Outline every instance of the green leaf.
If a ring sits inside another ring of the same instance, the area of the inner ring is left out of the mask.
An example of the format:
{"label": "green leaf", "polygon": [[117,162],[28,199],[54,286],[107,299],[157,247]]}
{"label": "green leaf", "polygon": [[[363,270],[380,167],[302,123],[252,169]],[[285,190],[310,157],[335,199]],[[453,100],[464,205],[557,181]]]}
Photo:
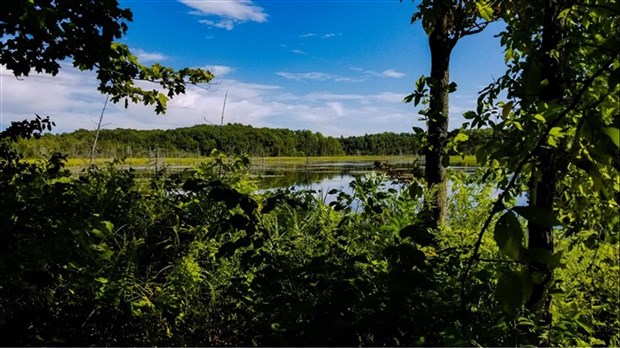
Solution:
{"label": "green leaf", "polygon": [[529,222],[537,225],[548,226],[555,226],[561,224],[555,217],[551,210],[540,207],[519,206],[512,209],[512,210],[524,218]]}
{"label": "green leaf", "polygon": [[520,122],[516,121],[514,121],[512,122],[517,129],[521,131],[525,130],[523,128],[523,127]]}
{"label": "green leaf", "polygon": [[424,129],[423,129],[420,127],[414,127],[416,126],[412,127],[413,130],[416,135],[419,134],[423,134],[425,133]]}
{"label": "green leaf", "polygon": [[102,223],[107,233],[112,233],[114,228],[114,224],[112,222],[108,221],[103,221]]}
{"label": "green leaf", "polygon": [[107,279],[103,277],[97,277],[95,280],[99,283],[104,284],[108,283],[108,279]]}
{"label": "green leaf", "polygon": [[454,141],[457,142],[463,142],[468,140],[469,138],[469,136],[467,134],[463,133],[459,133],[455,136]]}
{"label": "green leaf", "polygon": [[549,135],[551,136],[560,138],[564,136],[564,133],[562,132],[562,128],[558,127],[554,127],[549,131]]}
{"label": "green leaf", "polygon": [[532,294],[534,285],[533,277],[531,272],[526,269],[520,272],[521,282],[521,292],[522,296],[521,305],[525,304],[530,298]]}
{"label": "green leaf", "polygon": [[472,111],[465,111],[462,116],[466,119],[468,119],[468,120],[476,118],[477,116],[476,112]]}
{"label": "green leaf", "polygon": [[615,145],[616,147],[620,148],[620,131],[618,128],[612,127],[606,127],[602,129],[604,133],[609,136],[609,137]]}
{"label": "green leaf", "polygon": [[504,59],[505,63],[506,63],[512,59],[514,55],[513,49],[511,48],[507,48],[505,52]]}
{"label": "green leaf", "polygon": [[105,238],[105,236],[103,232],[98,229],[92,229],[91,232],[91,234],[99,238]]}
{"label": "green leaf", "polygon": [[595,337],[590,337],[589,346],[605,346],[606,344],[606,342],[605,341]]}
{"label": "green leaf", "polygon": [[612,70],[610,74],[609,81],[609,87],[610,91],[613,91],[618,84],[620,84],[620,68],[615,68],[617,69]]}
{"label": "green leaf", "polygon": [[493,18],[493,10],[488,1],[476,1],[476,6],[481,17],[487,21],[491,21]]}
{"label": "green leaf", "polygon": [[405,227],[400,230],[399,234],[401,238],[410,238],[416,243],[422,246],[430,245],[435,243],[435,238],[428,230],[424,225],[419,223],[420,224],[413,224]]}
{"label": "green leaf", "polygon": [[415,198],[420,197],[423,193],[423,188],[422,186],[415,182],[412,182],[408,188],[409,195],[413,198]]}
{"label": "green leaf", "polygon": [[452,82],[448,85],[448,89],[449,93],[452,93],[456,91],[457,89],[457,84],[455,82]]}
{"label": "green leaf", "polygon": [[405,97],[404,96],[403,102],[406,103],[410,103],[413,99],[415,95],[413,92],[412,94],[410,94]]}
{"label": "green leaf", "polygon": [[162,93],[158,93],[157,95],[157,99],[158,103],[162,105],[165,108],[167,104],[168,98]]}
{"label": "green leaf", "polygon": [[515,103],[511,102],[508,102],[502,106],[502,117],[504,120],[508,119],[508,115],[509,117],[511,110],[512,112],[513,104]]}
{"label": "green leaf", "polygon": [[427,84],[427,80],[426,76],[422,75],[416,82],[416,90],[417,92],[421,92],[423,91],[426,84]]}
{"label": "green leaf", "polygon": [[515,215],[510,210],[500,217],[495,226],[494,233],[494,238],[501,252],[510,257],[517,260],[521,258],[522,250],[524,250],[523,243],[523,233],[521,225]]}
{"label": "green leaf", "polygon": [[496,294],[504,312],[510,315],[515,315],[523,303],[523,282],[520,274],[513,272],[503,273],[498,282]]}
{"label": "green leaf", "polygon": [[546,123],[546,119],[545,118],[542,114],[538,113],[534,115],[534,119],[535,119],[542,122],[542,123]]}
{"label": "green leaf", "polygon": [[586,160],[581,160],[574,163],[578,168],[582,169],[587,172],[591,179],[595,190],[600,190],[604,187],[602,174],[599,169],[597,165],[590,161]]}

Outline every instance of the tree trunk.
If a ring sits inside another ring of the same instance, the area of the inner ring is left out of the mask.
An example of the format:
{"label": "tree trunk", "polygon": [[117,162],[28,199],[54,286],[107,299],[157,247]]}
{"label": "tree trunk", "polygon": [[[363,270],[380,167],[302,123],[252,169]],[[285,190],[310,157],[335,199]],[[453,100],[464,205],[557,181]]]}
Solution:
{"label": "tree trunk", "polygon": [[445,150],[447,143],[449,107],[449,77],[450,57],[454,42],[450,39],[448,28],[449,13],[442,1],[437,1],[441,14],[436,21],[433,32],[429,36],[429,43],[431,55],[430,100],[427,125],[428,129],[428,144],[425,155],[425,178],[431,188],[432,195],[426,204],[431,205],[429,227],[436,227],[445,221],[447,214],[447,192],[446,169],[449,159]]}
{"label": "tree trunk", "polygon": [[[563,56],[559,47],[561,43],[563,31],[557,17],[561,10],[556,0],[545,0],[543,24],[542,41],[540,60],[541,72],[541,81],[547,80],[548,84],[540,90],[539,99],[544,102],[561,101],[565,90],[562,74],[562,66]],[[532,176],[530,195],[530,206],[548,211],[552,211],[558,177],[557,157],[553,149],[542,149],[536,157],[536,162]],[[534,272],[541,271],[547,274],[544,282],[534,285],[531,297],[527,304],[530,309],[539,309],[541,316],[541,325],[551,325],[551,315],[549,310],[551,299],[548,288],[553,278],[552,270],[547,269],[546,265],[538,263],[531,266],[530,270]],[[553,227],[535,224],[530,222],[528,226],[528,246],[530,250],[538,248],[550,253],[554,253],[554,242]],[[548,341],[542,340],[539,344],[548,345]],[[559,55],[555,58],[551,55],[559,51]]]}

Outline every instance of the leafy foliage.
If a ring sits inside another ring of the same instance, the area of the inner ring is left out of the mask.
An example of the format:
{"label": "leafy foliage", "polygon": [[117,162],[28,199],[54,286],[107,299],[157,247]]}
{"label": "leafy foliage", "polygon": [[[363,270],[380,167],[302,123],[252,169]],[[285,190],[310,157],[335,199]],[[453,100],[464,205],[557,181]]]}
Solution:
{"label": "leafy foliage", "polygon": [[[482,220],[491,210],[491,191],[476,184],[480,177],[457,173],[452,174],[451,219],[441,232],[424,227],[422,186],[407,184],[400,189],[385,188],[385,176],[375,175],[352,182],[352,194],[330,192],[339,198],[329,206],[311,192],[278,191],[256,195],[247,170],[247,158],[229,160],[215,152],[216,159],[184,179],[159,172],[146,180],[137,178],[133,171],[93,167],[73,177],[63,166],[63,157],[53,157],[43,163],[23,164],[19,154],[2,159],[2,248],[0,268],[5,276],[0,283],[2,341],[12,344],[87,345],[133,345],[156,344],[179,345],[464,345],[474,342],[491,345],[505,345],[516,340],[526,343],[512,319],[528,296],[523,285],[536,281],[521,270],[505,272],[501,261],[477,266],[472,273],[472,290],[466,306],[477,309],[467,314],[461,311],[458,293],[466,255]],[[563,256],[570,267],[560,271],[566,293],[584,295],[553,303],[558,322],[555,341],[573,345],[582,342],[617,342],[618,336],[606,328],[615,318],[608,315],[613,305],[584,313],[578,302],[604,303],[615,295],[613,279],[604,280],[595,288],[568,291],[589,275],[577,259],[589,251],[577,247]],[[599,277],[617,267],[612,248],[602,246],[596,257],[601,258]],[[492,239],[485,239],[482,250],[485,259],[502,259]],[[506,213],[507,225],[509,229],[521,225],[514,213]],[[565,326],[578,307],[582,324]],[[8,135],[12,129],[2,134],[7,148],[13,147]],[[501,307],[512,315],[504,319]]]}
{"label": "leafy foliage", "polygon": [[[66,155],[54,153],[35,163],[23,160],[23,141],[46,141],[42,133],[54,126],[48,117],[14,123],[0,134],[0,339],[6,345],[128,345],[417,346],[494,346],[547,344],[562,346],[617,346],[620,342],[620,312],[618,234],[618,66],[617,3],[587,0],[571,3],[548,1],[542,13],[525,1],[459,2],[473,17],[488,20],[501,13],[508,27],[501,37],[506,51],[507,73],[481,93],[478,110],[467,114],[473,128],[491,127],[481,133],[453,132],[453,150],[464,151],[479,134],[491,135],[475,152],[485,166],[477,173],[450,172],[447,222],[438,228],[429,227],[429,200],[438,186],[417,178],[392,178],[383,173],[353,180],[350,193],[332,190],[335,200],[328,204],[314,192],[286,190],[259,192],[248,171],[248,158],[229,158],[215,150],[213,161],[181,176],[158,171],[145,178],[111,164],[72,174],[65,167]],[[58,35],[60,48],[67,44],[63,35],[73,27],[57,17],[77,6],[62,2],[31,1],[6,5],[11,15],[29,14],[20,18],[30,30],[39,27],[35,41],[46,35]],[[108,40],[124,32],[129,13],[110,11],[101,19],[113,32],[85,30],[74,39]],[[22,50],[26,34],[8,30],[18,22],[1,17],[0,23],[9,59]],[[532,182],[553,186],[550,207],[517,205],[524,191],[536,195]],[[560,96],[548,98],[549,74],[538,62],[564,63]],[[53,61],[70,55],[44,46],[40,53],[24,51],[42,69],[54,69]],[[531,226],[541,226],[553,232],[553,248],[533,248]],[[543,47],[545,28],[559,21],[563,38],[554,51]],[[426,15],[419,17],[427,30],[433,30],[435,3],[422,2]],[[102,45],[106,57],[128,59],[121,67],[136,68],[124,48],[116,45],[117,57]],[[557,161],[551,181],[544,177],[547,158]],[[164,80],[173,75],[169,70],[151,67],[159,73]],[[116,8],[116,2],[104,2],[96,6]],[[30,71],[16,60],[16,71]],[[53,25],[44,29],[48,11]],[[315,134],[302,132],[308,143]],[[131,91],[120,91],[119,96],[131,97]],[[535,297],[553,299],[541,304]]]}
{"label": "leafy foliage", "polygon": [[[503,17],[508,26],[500,36],[506,52],[507,73],[481,92],[477,112],[467,114],[473,128],[489,126],[498,137],[494,147],[481,147],[477,153],[478,159],[490,166],[489,178],[494,170],[512,178],[501,182],[498,188],[504,191],[501,197],[511,197],[527,189],[530,197],[530,207],[514,207],[500,218],[495,226],[496,241],[501,250],[525,267],[512,268],[498,285],[507,312],[515,316],[523,303],[532,313],[533,329],[522,328],[523,335],[537,344],[548,344],[553,339],[558,339],[555,322],[566,320],[562,313],[556,313],[554,303],[560,296],[553,279],[560,272],[567,249],[564,240],[594,228],[615,244],[618,222],[609,214],[618,208],[618,149],[613,139],[618,120],[618,88],[614,77],[619,61],[616,53],[618,45],[618,13],[612,5],[595,1],[564,2],[546,1],[541,9],[521,1],[501,1]],[[527,221],[528,236],[526,249],[512,242],[520,238],[519,224],[511,213],[515,212]],[[579,329],[562,322],[562,333],[593,332],[586,323]],[[600,344],[597,338],[592,340],[568,341],[572,344]],[[583,224],[579,218],[585,210],[591,219]],[[501,211],[506,205],[498,200],[495,212]]]}
{"label": "leafy foliage", "polygon": [[[57,75],[61,67],[61,61],[69,59],[75,67],[81,70],[96,70],[100,91],[111,96],[112,102],[117,102],[124,98],[126,107],[129,100],[155,106],[157,114],[165,112],[168,99],[185,92],[186,84],[208,83],[214,76],[207,70],[185,68],[178,71],[158,64],[148,67],[139,63],[136,56],[132,55],[128,47],[115,41],[121,38],[128,31],[127,23],[133,19],[130,9],[121,9],[117,0],[98,1],[94,0],[76,2],[64,0],[33,0],[31,1],[12,1],[4,5],[0,18],[0,64],[4,65],[17,77],[28,76],[32,70]],[[148,81],[157,84],[164,92],[155,89],[149,90],[134,85],[135,80]]]}

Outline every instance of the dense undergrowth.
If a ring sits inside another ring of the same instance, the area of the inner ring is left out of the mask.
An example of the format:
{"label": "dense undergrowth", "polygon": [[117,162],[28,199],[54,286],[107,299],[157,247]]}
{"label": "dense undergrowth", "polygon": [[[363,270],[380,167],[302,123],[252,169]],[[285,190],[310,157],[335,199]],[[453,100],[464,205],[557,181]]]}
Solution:
{"label": "dense undergrowth", "polygon": [[401,189],[387,188],[385,174],[367,176],[352,183],[353,193],[330,192],[338,198],[329,204],[312,192],[287,190],[257,194],[244,158],[230,159],[221,156],[197,169],[188,180],[159,171],[147,179],[138,179],[133,171],[120,169],[113,163],[71,174],[62,155],[53,155],[44,163],[25,163],[12,147],[14,138],[38,134],[47,123],[41,120],[2,132],[0,147],[0,342],[9,345],[148,345],[395,346],[467,346],[475,344],[498,346],[532,344],[545,334],[554,345],[619,345],[618,243],[597,238],[604,226],[595,206],[584,212],[578,229],[557,231],[562,264],[556,270],[552,305],[553,325],[542,329],[518,302],[515,311],[508,305],[515,295],[497,288],[497,282],[507,270],[518,270],[522,265],[501,254],[491,232],[483,238],[480,261],[475,264],[466,283],[462,277],[474,243],[494,201],[494,183],[482,182],[479,174],[451,173],[450,219],[439,231],[424,228],[423,204],[424,186],[417,181],[400,182]]}

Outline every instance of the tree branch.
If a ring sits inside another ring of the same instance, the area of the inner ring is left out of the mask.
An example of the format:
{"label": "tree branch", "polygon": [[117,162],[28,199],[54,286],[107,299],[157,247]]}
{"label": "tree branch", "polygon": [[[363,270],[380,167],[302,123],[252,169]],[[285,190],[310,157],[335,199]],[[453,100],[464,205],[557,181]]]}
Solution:
{"label": "tree branch", "polygon": [[[116,75],[125,77],[126,75],[112,69],[104,68],[97,64],[94,64],[94,67],[109,74],[114,74]],[[151,79],[131,78],[132,81],[139,81],[148,82],[161,85],[162,80],[160,81]],[[207,87],[203,87],[202,85],[185,80],[181,81],[186,85],[190,85],[210,91],[212,90]],[[212,85],[209,81],[208,84]]]}
{"label": "tree branch", "polygon": [[492,21],[484,21],[486,22],[478,23],[474,23],[473,27],[468,29],[463,29],[461,32],[461,37],[467,36],[479,33],[483,31]]}

